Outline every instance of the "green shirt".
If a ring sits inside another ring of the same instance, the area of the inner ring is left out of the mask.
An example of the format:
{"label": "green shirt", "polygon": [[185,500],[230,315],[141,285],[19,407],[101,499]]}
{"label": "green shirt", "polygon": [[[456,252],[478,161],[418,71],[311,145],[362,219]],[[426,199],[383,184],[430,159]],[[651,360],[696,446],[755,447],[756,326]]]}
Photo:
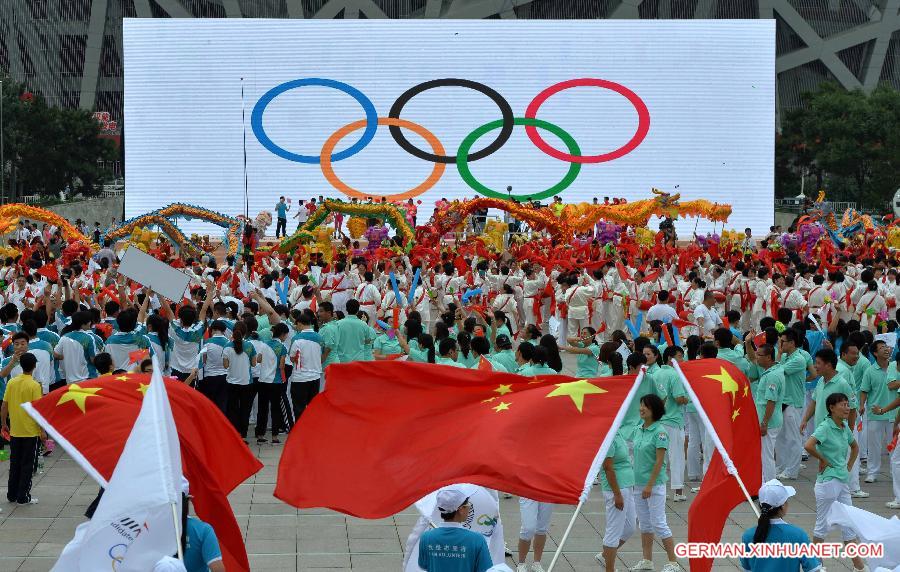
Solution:
{"label": "green shirt", "polygon": [[816,427],[813,436],[818,442],[816,449],[826,460],[829,466],[821,473],[817,475],[816,482],[826,482],[835,479],[845,483],[849,483],[849,473],[847,469],[848,455],[850,446],[854,441],[853,433],[845,421],[840,427],[829,417]]}
{"label": "green shirt", "polygon": [[642,423],[639,412],[640,400],[643,396],[651,393],[655,393],[654,380],[652,376],[645,374],[632,401],[629,404],[622,422],[623,435],[626,440],[631,441],[633,437],[632,433],[634,432],[638,424]]}
{"label": "green shirt", "polygon": [[613,371],[612,367],[608,364],[604,363],[599,363],[598,371],[595,377],[609,377],[613,376]]}
{"label": "green shirt", "polygon": [[832,379],[827,382],[821,376],[818,380],[812,396],[815,403],[814,422],[814,427],[818,427],[819,424],[828,417],[826,402],[827,398],[832,394],[837,393],[843,393],[847,395],[850,407],[854,409],[858,408],[858,403],[856,393],[852,386],[843,375],[837,374]]}
{"label": "green shirt", "polygon": [[322,362],[323,371],[326,365],[334,363],[340,363],[338,347],[337,322],[333,320],[322,325],[318,332],[322,340],[323,349],[330,349],[328,356]]}
{"label": "green shirt", "polygon": [[542,365],[526,364],[516,372],[520,375],[527,376],[550,375],[559,375],[559,373],[546,365]]}
{"label": "green shirt", "polygon": [[749,360],[745,357],[744,353],[731,348],[720,348],[718,350],[717,357],[733,364],[749,379],[751,376],[752,365]]}
{"label": "green shirt", "polygon": [[676,398],[687,397],[687,393],[677,372],[670,366],[661,366],[654,377],[655,392],[664,400],[665,408],[665,413],[659,422],[663,425],[684,428],[683,405],[679,405]]}
{"label": "green shirt", "polygon": [[464,367],[469,368],[477,367],[478,361],[479,361],[478,356],[476,356],[474,352],[470,350],[468,356],[469,357],[464,356],[462,351],[458,351],[457,361]]}
{"label": "green shirt", "polygon": [[379,333],[374,342],[374,349],[383,355],[402,354],[403,351],[396,336],[391,337],[384,333]]}
{"label": "green shirt", "polygon": [[347,363],[355,361],[373,361],[372,349],[376,336],[375,330],[355,316],[351,315],[337,322],[337,340],[339,351],[339,359],[341,363]]}
{"label": "green shirt", "polygon": [[758,417],[761,424],[764,419],[767,402],[772,401],[775,405],[774,410],[769,420],[768,429],[776,429],[782,427],[783,422],[782,403],[782,398],[784,390],[785,378],[780,364],[776,364],[761,373],[759,380],[751,386]]}
{"label": "green shirt", "polygon": [[[658,421],[645,428],[642,423],[638,424],[633,434],[634,468],[635,486],[643,487],[647,485],[656,462],[656,455],[657,449],[669,449],[668,435],[665,429]],[[662,465],[654,485],[664,485],[667,481],[667,464],[666,455],[663,455]]]}
{"label": "green shirt", "polygon": [[802,409],[805,403],[805,383],[807,375],[807,361],[801,352],[798,350],[790,354],[782,354],[779,362],[782,367],[785,380],[785,386],[783,396],[783,403],[796,408]]}
{"label": "green shirt", "polygon": [[859,388],[859,384],[861,379],[857,381],[854,368],[842,360],[839,359],[836,368],[837,372],[843,376],[844,380],[853,386],[854,392],[858,394]]}
{"label": "green shirt", "polygon": [[440,356],[436,356],[435,361],[436,364],[445,365],[456,367],[465,368],[466,366],[452,359],[446,357]]}
{"label": "green shirt", "polygon": [[519,366],[516,361],[515,354],[511,349],[506,349],[495,353],[491,356],[491,360],[501,366],[507,371],[511,373],[517,372]]}
{"label": "green shirt", "polygon": [[577,367],[575,377],[593,378],[598,377],[599,362],[598,360],[600,349],[597,344],[591,343],[586,347],[592,353],[586,354],[577,354],[576,359]]}
{"label": "green shirt", "polygon": [[[619,488],[623,489],[634,486],[635,480],[634,469],[632,465],[627,443],[620,432],[617,432],[607,453],[606,458],[612,458],[614,472]],[[599,473],[602,490],[608,491],[612,491],[606,476],[605,471],[601,467],[600,475]]]}
{"label": "green shirt", "polygon": [[867,392],[866,409],[866,415],[869,420],[881,420],[892,421],[896,415],[896,412],[892,411],[878,415],[871,410],[875,406],[885,407],[891,403],[895,396],[895,392],[891,390],[887,387],[888,382],[887,378],[890,365],[884,371],[877,363],[869,366],[862,378],[862,382],[860,386],[860,392]]}

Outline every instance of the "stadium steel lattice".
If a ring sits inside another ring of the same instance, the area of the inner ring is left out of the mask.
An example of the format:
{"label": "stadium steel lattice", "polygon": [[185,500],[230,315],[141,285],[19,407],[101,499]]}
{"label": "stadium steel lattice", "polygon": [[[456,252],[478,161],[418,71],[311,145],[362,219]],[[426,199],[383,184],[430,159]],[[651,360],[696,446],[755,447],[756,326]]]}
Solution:
{"label": "stadium steel lattice", "polygon": [[0,68],[42,95],[52,104],[106,112],[119,128],[122,124],[122,17],[303,18],[427,18],[584,19],[588,18],[669,19],[776,18],[777,24],[778,111],[801,105],[801,94],[828,79],[847,87],[870,90],[883,81],[900,89],[900,0],[0,0]]}

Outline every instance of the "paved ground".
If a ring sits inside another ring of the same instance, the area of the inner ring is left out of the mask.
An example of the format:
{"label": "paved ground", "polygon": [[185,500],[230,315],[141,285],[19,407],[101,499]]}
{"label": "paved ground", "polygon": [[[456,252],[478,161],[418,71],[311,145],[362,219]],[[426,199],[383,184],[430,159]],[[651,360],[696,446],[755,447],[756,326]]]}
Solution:
{"label": "paved ground", "polygon": [[[391,518],[369,521],[348,517],[326,510],[295,510],[272,496],[282,445],[251,445],[252,449],[265,466],[259,473],[236,489],[230,499],[239,523],[243,528],[252,571],[347,570],[370,572],[396,572],[400,570],[406,538],[418,515],[411,508]],[[83,518],[84,510],[97,494],[97,486],[72,459],[58,452],[46,460],[43,473],[36,477],[32,493],[41,501],[38,505],[21,507],[0,503],[0,571],[48,571]],[[604,525],[603,505],[599,491],[591,497],[573,529],[556,570],[563,572],[600,570],[593,556],[600,550]],[[794,484],[799,494],[791,505],[788,520],[811,533],[815,521],[814,468],[811,462]],[[883,505],[892,498],[888,460],[886,456],[879,482],[863,486],[872,496],[867,499],[854,499],[857,506],[888,517],[896,513]],[[723,541],[738,541],[743,531],[757,521],[746,503],[733,511],[723,534]],[[688,493],[689,502],[668,503],[668,521],[676,542],[686,540],[688,510],[694,495]],[[547,566],[573,512],[573,507],[560,506],[555,510],[543,564]],[[516,547],[519,524],[518,499],[501,500],[501,514],[508,546]],[[619,552],[619,570],[626,570],[640,558],[640,539],[635,535]],[[849,562],[829,561],[825,564],[831,571],[853,569]],[[736,562],[717,561],[714,570],[737,570]],[[8,462],[0,462],[0,488],[5,490]],[[664,553],[659,545],[654,554],[657,571],[665,562]],[[565,357],[567,369],[573,365],[569,355]],[[839,541],[839,533],[832,533],[830,540]]]}
{"label": "paved ground", "polygon": [[[239,522],[244,530],[252,571],[282,571],[327,569],[375,572],[400,570],[404,541],[417,517],[411,509],[388,519],[369,521],[348,517],[325,510],[295,510],[272,497],[281,445],[253,446],[254,450],[266,467],[252,479],[238,488],[230,498]],[[94,482],[67,456],[55,455],[48,459],[43,473],[37,477],[33,490],[41,504],[22,507],[4,504],[0,519],[0,571],[48,571],[80,521],[85,509],[98,491]],[[599,495],[594,495],[577,521],[557,571],[587,571],[600,569],[593,557],[600,547],[604,522],[603,509]],[[806,468],[797,483],[798,497],[791,505],[790,521],[811,532],[814,523],[813,468]],[[885,474],[880,481],[865,488],[873,495],[855,504],[887,517],[896,512],[885,508],[883,504],[891,498],[889,475]],[[749,508],[745,505],[733,511],[723,535],[724,540],[738,540],[743,530],[756,522]],[[544,562],[545,568],[572,512],[572,507],[559,506],[554,514]],[[501,500],[501,513],[509,546],[515,546],[519,521],[518,501]],[[668,502],[668,521],[677,542],[686,538],[686,516],[690,503]],[[620,570],[639,560],[640,541],[635,536],[620,551]],[[830,570],[850,569],[849,562],[826,562]],[[735,563],[720,561],[714,569],[736,569]],[[657,568],[661,567],[665,559],[660,547],[655,553]],[[0,465],[0,483],[5,485],[7,462]]]}

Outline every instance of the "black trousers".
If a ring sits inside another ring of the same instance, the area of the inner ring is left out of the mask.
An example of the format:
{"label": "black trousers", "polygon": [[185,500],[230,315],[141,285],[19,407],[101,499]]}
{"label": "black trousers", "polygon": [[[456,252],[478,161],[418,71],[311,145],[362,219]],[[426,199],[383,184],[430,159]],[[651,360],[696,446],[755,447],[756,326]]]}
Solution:
{"label": "black trousers", "polygon": [[213,376],[206,376],[198,382],[198,387],[199,391],[212,401],[220,410],[224,415],[227,411],[228,397],[228,385],[226,381],[226,374]]}
{"label": "black trousers", "polygon": [[295,382],[291,383],[290,392],[295,419],[295,423],[299,419],[305,409],[316,395],[319,393],[319,379],[306,382]]}
{"label": "black trousers", "polygon": [[257,438],[264,437],[268,423],[270,409],[272,417],[272,436],[274,437],[281,433],[285,433],[284,420],[282,416],[281,402],[281,386],[284,384],[268,383],[259,383],[256,385],[257,391],[257,412],[255,434]]}
{"label": "black trousers", "polygon": [[227,407],[226,414],[229,420],[242,438],[246,439],[248,431],[250,411],[251,411],[254,393],[254,389],[252,385],[227,384]]}
{"label": "black trousers", "polygon": [[65,387],[67,385],[66,380],[61,380],[53,383],[49,385],[49,391],[53,391],[61,387]]}
{"label": "black trousers", "polygon": [[27,503],[32,499],[30,494],[32,483],[32,477],[35,466],[39,437],[11,437],[10,442],[10,459],[7,498],[8,502]]}
{"label": "black trousers", "polygon": [[277,218],[276,231],[276,239],[280,236],[286,236],[286,230],[287,218]]}

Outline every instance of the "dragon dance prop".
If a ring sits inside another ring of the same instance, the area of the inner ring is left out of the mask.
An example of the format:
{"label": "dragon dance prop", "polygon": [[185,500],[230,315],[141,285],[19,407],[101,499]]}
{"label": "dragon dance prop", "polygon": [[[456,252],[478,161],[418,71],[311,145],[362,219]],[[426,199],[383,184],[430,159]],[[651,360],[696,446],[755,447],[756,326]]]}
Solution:
{"label": "dragon dance prop", "polygon": [[439,236],[458,228],[475,210],[495,208],[509,213],[517,220],[526,222],[535,230],[546,230],[557,239],[568,240],[577,233],[592,231],[600,221],[638,227],[645,227],[652,216],[689,217],[700,217],[717,222],[725,222],[732,212],[730,206],[703,200],[679,202],[680,195],[671,196],[653,189],[657,197],[629,203],[596,205],[583,203],[566,205],[558,218],[550,208],[535,208],[530,204],[495,198],[480,198],[450,203],[449,207],[437,210],[424,234],[428,236],[435,234]]}
{"label": "dragon dance prop", "polygon": [[188,220],[199,219],[216,225],[225,229],[225,235],[223,241],[227,254],[232,255],[236,254],[239,248],[244,224],[242,220],[232,217],[198,206],[181,203],[174,203],[167,206],[122,222],[107,229],[100,240],[109,239],[113,241],[128,240],[137,229],[146,229],[155,226],[184,254],[195,256],[203,254],[204,250],[198,245],[192,241],[173,223],[173,219],[182,218]]}
{"label": "dragon dance prop", "polygon": [[90,245],[91,241],[63,217],[49,210],[20,203],[12,203],[0,207],[0,235],[8,234],[14,230],[19,220],[24,219],[46,223],[58,227],[61,231],[64,239],[68,242],[83,242]]}
{"label": "dragon dance prop", "polygon": [[381,219],[393,226],[409,249],[415,237],[414,232],[406,218],[406,214],[404,210],[390,203],[377,203],[373,204],[357,203],[351,203],[330,199],[326,199],[300,228],[297,232],[286,238],[275,249],[281,253],[288,253],[296,249],[299,244],[315,241],[313,231],[323,223],[330,214],[341,213],[353,217]]}

